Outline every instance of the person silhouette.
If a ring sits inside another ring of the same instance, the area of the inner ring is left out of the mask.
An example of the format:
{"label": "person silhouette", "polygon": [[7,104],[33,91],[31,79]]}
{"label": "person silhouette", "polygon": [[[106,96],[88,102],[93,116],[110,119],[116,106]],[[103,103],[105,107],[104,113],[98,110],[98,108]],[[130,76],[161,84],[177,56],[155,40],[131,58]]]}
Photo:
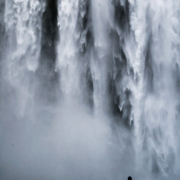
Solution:
{"label": "person silhouette", "polygon": [[132,177],[130,176],[129,175],[128,180],[132,180]]}

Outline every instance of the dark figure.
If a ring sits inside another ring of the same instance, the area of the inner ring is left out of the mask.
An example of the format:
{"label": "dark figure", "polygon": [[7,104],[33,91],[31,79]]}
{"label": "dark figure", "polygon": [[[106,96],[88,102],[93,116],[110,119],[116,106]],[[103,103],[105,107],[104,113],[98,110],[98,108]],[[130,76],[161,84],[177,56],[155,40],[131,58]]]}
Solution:
{"label": "dark figure", "polygon": [[132,177],[130,176],[129,175],[128,180],[132,180]]}

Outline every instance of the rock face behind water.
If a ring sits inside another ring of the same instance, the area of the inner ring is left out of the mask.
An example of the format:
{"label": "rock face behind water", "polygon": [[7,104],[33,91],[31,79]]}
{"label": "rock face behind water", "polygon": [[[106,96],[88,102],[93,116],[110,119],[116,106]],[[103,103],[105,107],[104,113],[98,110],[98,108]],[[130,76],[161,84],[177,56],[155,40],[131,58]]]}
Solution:
{"label": "rock face behind water", "polygon": [[52,179],[73,180],[112,180],[126,179],[130,175],[135,179],[162,180],[170,179],[174,180],[180,178],[180,99],[180,0],[160,0],[156,1],[148,0],[32,0],[0,0],[0,180],[37,180],[41,179],[48,180]]}

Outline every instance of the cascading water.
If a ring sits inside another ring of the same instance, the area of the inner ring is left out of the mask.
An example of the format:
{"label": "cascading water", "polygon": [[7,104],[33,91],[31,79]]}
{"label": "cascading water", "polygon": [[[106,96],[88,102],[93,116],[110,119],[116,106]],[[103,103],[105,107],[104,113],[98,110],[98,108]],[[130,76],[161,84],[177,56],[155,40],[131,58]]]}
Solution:
{"label": "cascading water", "polygon": [[[42,11],[43,7],[41,2],[37,0],[28,1],[18,0],[11,1],[7,0],[5,3],[5,8],[4,19],[6,35],[7,47],[6,53],[4,59],[6,65],[5,68],[6,68],[5,72],[5,77],[10,84],[16,88],[17,98],[19,98],[18,102],[20,109],[18,110],[21,115],[23,114],[26,107],[26,103],[29,98],[31,98],[32,94],[30,91],[30,85],[28,81],[31,77],[28,76],[28,73],[32,73],[36,71],[38,67],[39,58],[40,54],[41,30],[41,19]],[[23,93],[23,98],[21,97]]]}
{"label": "cascading water", "polygon": [[170,179],[174,180],[180,178],[180,100],[180,4],[180,0],[95,0],[0,0],[0,91],[0,180],[48,179],[77,180],[81,179],[88,180],[113,180],[126,179],[130,175],[135,179],[161,180]]}

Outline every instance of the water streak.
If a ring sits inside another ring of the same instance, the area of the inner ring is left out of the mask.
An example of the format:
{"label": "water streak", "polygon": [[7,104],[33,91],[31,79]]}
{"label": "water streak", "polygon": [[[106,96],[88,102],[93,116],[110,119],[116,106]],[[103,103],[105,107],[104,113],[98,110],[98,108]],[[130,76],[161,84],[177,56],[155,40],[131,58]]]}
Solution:
{"label": "water streak", "polygon": [[179,169],[180,165],[180,145],[179,141],[180,135],[180,52],[180,0],[95,0],[59,0],[51,2],[50,0],[0,0],[0,41],[0,67],[1,71],[0,94],[0,179],[43,179],[99,179],[126,179],[130,174],[136,179],[170,179],[174,180],[180,177]]}

